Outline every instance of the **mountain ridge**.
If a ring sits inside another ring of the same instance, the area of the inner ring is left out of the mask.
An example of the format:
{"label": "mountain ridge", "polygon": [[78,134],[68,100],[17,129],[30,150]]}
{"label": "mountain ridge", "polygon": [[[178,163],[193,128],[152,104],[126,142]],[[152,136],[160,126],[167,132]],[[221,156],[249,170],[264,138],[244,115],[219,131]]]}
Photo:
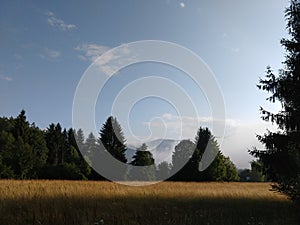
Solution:
{"label": "mountain ridge", "polygon": [[[171,163],[172,161],[172,155],[175,149],[175,147],[180,141],[181,140],[169,139],[156,139],[145,143],[148,147],[148,151],[150,151],[153,155],[154,160],[156,165],[164,161]],[[137,148],[138,148],[143,144],[134,144],[130,143],[125,146],[127,146],[126,157],[129,163],[130,162],[132,161],[132,158],[135,153]]]}

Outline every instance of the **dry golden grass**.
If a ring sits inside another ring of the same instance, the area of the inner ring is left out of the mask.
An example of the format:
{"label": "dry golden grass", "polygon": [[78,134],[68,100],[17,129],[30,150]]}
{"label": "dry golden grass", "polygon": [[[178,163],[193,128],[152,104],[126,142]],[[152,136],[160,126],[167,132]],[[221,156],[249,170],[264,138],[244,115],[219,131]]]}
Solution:
{"label": "dry golden grass", "polygon": [[284,196],[270,191],[270,183],[200,183],[166,182],[148,186],[136,187],[122,185],[110,182],[76,181],[49,181],[45,180],[31,181],[0,180],[0,225],[25,224],[92,224],[177,224],[279,224],[299,224],[295,206]]}
{"label": "dry golden grass", "polygon": [[98,197],[104,198],[119,197],[155,197],[167,198],[171,197],[180,198],[210,198],[235,199],[260,199],[282,201],[288,201],[286,196],[270,191],[271,185],[270,183],[227,183],[207,182],[203,183],[191,182],[164,182],[147,186],[127,186],[131,184],[123,185],[111,182],[77,181],[66,181],[34,180],[30,181],[0,180],[0,195],[1,200],[10,199],[27,199],[61,197],[85,197],[89,198]]}

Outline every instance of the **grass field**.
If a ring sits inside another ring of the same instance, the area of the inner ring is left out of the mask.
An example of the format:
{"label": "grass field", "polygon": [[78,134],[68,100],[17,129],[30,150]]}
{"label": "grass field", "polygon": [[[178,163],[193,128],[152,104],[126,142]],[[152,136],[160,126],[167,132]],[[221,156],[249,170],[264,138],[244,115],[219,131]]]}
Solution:
{"label": "grass field", "polygon": [[263,225],[267,224],[274,225],[300,225],[298,209],[284,196],[270,191],[270,183],[181,183],[166,182],[144,187],[131,187],[108,182],[74,181],[22,181],[0,180],[0,225],[51,225],[79,225],[83,224],[90,225],[118,225],[127,224],[134,225],[138,224],[145,225],[160,224],[167,225],[171,224],[178,225],[217,225],[222,224],[235,225]]}

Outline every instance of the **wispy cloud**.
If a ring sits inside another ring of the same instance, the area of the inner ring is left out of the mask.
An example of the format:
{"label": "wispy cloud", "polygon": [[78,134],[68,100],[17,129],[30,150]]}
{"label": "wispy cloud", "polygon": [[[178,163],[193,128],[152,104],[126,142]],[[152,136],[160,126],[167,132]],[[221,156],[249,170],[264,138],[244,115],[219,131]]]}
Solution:
{"label": "wispy cloud", "polygon": [[185,7],[185,3],[184,2],[180,2],[180,7],[183,8]]}
{"label": "wispy cloud", "polygon": [[162,115],[162,118],[172,122],[173,121],[181,121],[187,125],[193,125],[199,123],[205,125],[212,124],[210,123],[217,122],[225,122],[226,125],[231,127],[235,127],[239,125],[239,120],[235,119],[224,119],[226,120],[222,119],[210,117],[201,117],[183,116],[177,116],[167,113]]}
{"label": "wispy cloud", "polygon": [[93,62],[100,56],[105,52],[109,50],[110,48],[106,46],[94,44],[84,43],[81,44],[75,47],[75,50],[80,51],[82,54],[77,57],[82,60],[88,60]]}
{"label": "wispy cloud", "polygon": [[[110,76],[116,72],[117,72],[120,65],[128,64],[132,63],[136,61],[136,57],[130,50],[128,46],[129,45],[122,45],[114,49],[110,49],[109,47],[101,45],[84,43],[75,47],[75,50],[80,51],[84,54],[77,56],[82,60],[88,60],[92,62],[95,62],[95,64],[99,69],[100,70],[107,75]],[[98,57],[101,56],[100,58]]]}
{"label": "wispy cloud", "polygon": [[0,79],[6,81],[10,82],[11,80],[12,82],[13,78],[8,76],[4,76],[0,75]]}
{"label": "wispy cloud", "polygon": [[55,27],[63,31],[70,31],[78,28],[77,27],[77,26],[73,24],[69,24],[64,21],[61,19],[56,17],[54,13],[49,11],[47,13],[46,11],[47,21],[47,22],[50,26]]}
{"label": "wispy cloud", "polygon": [[47,48],[43,48],[42,50],[42,54],[41,52],[40,56],[42,58],[55,59],[60,57],[61,56],[61,52],[56,50],[52,50],[46,47]]}
{"label": "wispy cloud", "polygon": [[[225,124],[226,128],[226,136],[231,134],[240,124],[240,121],[237,119],[225,119],[209,117],[201,117],[183,116],[179,116],[167,113],[160,116],[161,120],[159,120],[148,122],[144,122],[143,124],[149,127],[150,130],[158,130],[156,131],[165,130],[169,138],[176,139],[180,139],[193,138],[199,128],[199,125],[203,127],[207,127],[211,129],[215,125],[220,125]],[[218,138],[224,134],[214,134]]]}

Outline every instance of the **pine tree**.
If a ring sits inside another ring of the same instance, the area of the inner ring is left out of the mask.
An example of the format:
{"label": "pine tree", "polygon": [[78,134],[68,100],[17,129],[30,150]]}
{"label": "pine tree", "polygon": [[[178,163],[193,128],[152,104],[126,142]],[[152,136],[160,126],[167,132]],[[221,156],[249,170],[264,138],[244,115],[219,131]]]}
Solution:
{"label": "pine tree", "polygon": [[[204,153],[208,149],[206,149],[209,145],[209,150],[208,154],[212,154],[212,158],[220,152],[218,144],[208,128],[204,128],[200,127],[198,130],[194,143],[188,140],[184,140],[179,143],[175,148],[174,154],[172,158],[173,162],[173,171],[174,169],[178,170],[177,167],[182,166],[182,161],[187,159],[187,157],[190,157],[187,163],[183,167],[180,171],[175,174],[172,179],[178,180],[189,181],[197,181],[214,180],[218,179],[214,176],[219,175],[211,171],[217,168],[212,167],[218,167],[222,160],[220,161],[217,156],[214,162],[204,171],[199,171],[199,166]],[[221,170],[218,171],[222,172]]]}
{"label": "pine tree", "polygon": [[263,182],[265,179],[264,174],[263,176],[262,164],[259,160],[257,161],[253,161],[252,160],[251,165],[250,180],[252,181],[259,182]]}
{"label": "pine tree", "polygon": [[147,146],[146,144],[142,144],[142,146],[137,149],[132,161],[130,164],[137,167],[132,167],[130,172],[129,174],[130,180],[142,180],[144,181],[155,180],[155,170],[154,159],[152,153],[149,151],[147,151]]}
{"label": "pine tree", "polygon": [[85,156],[88,157],[89,160],[92,160],[93,157],[98,148],[97,143],[97,141],[93,133],[91,132],[88,136],[88,137],[85,142],[84,146],[85,150]]}
{"label": "pine tree", "polygon": [[127,149],[125,144],[125,140],[121,127],[116,118],[110,116],[103,125],[101,130],[100,131],[100,136],[99,143],[103,145],[106,151],[108,152],[114,157],[118,160],[124,163],[128,162],[127,161],[125,153]]}
{"label": "pine tree", "polygon": [[54,166],[59,164],[63,162],[63,157],[65,149],[65,137],[63,133],[62,132],[62,128],[60,124],[59,123],[55,125],[53,123],[49,125],[49,127],[46,132],[46,138],[47,146],[49,150],[48,159],[47,158],[47,163]]}
{"label": "pine tree", "polygon": [[238,171],[235,165],[230,159],[231,158],[223,156],[223,160],[226,170],[226,176],[224,180],[225,181],[239,181],[240,179],[238,173]]}
{"label": "pine tree", "polygon": [[222,181],[226,180],[226,168],[224,162],[224,157],[220,151],[219,151],[216,156],[214,160],[206,170],[201,173],[206,175],[205,176],[204,180],[209,181]]}
{"label": "pine tree", "polygon": [[147,146],[146,144],[142,144],[142,146],[136,150],[136,152],[134,156],[133,157],[133,161],[129,164],[136,166],[149,166],[154,164],[154,161],[152,153],[149,151],[147,151]]}
{"label": "pine tree", "polygon": [[75,130],[71,129],[70,128],[68,132],[69,138],[68,136],[69,144],[69,148],[68,153],[69,151],[70,164],[72,164],[72,167],[77,169],[81,175],[84,179],[88,179],[87,178],[91,172],[90,162],[89,160],[85,160],[85,158],[83,154],[85,153],[85,145],[84,134],[82,129],[80,129],[76,132]]}
{"label": "pine tree", "polygon": [[85,140],[84,134],[82,129],[78,129],[78,131],[76,133],[75,137],[77,146],[81,153],[84,155],[86,154],[85,148],[84,144]]}
{"label": "pine tree", "polygon": [[12,178],[14,177],[14,173],[13,173],[12,169],[3,162],[2,156],[0,153],[0,179],[3,178]]}
{"label": "pine tree", "polygon": [[0,117],[0,178],[12,178],[16,177],[12,169],[12,164],[14,157],[13,151],[15,147],[15,139],[12,133],[11,132],[13,128],[14,121],[11,117],[11,119],[3,118]]}
{"label": "pine tree", "polygon": [[171,170],[171,165],[167,163],[169,162],[164,161],[162,162],[157,166],[156,177],[156,178],[160,180],[167,179],[169,178]]}
{"label": "pine tree", "polygon": [[196,146],[192,141],[188,140],[183,140],[175,146],[175,150],[172,156],[172,173],[174,174],[171,179],[172,180],[185,181],[191,181],[195,179],[194,173],[198,171],[198,166],[192,164],[191,159],[193,155],[196,150]]}
{"label": "pine tree", "polygon": [[265,149],[261,150],[257,149],[253,149],[250,153],[261,160],[264,171],[271,180],[279,183],[273,186],[276,190],[286,194],[294,200],[300,200],[300,4],[297,0],[292,0],[289,7],[286,9],[287,29],[291,37],[290,39],[281,39],[281,45],[287,50],[286,60],[283,62],[284,68],[279,71],[279,76],[274,74],[270,67],[267,68],[265,79],[260,79],[258,88],[271,94],[267,100],[271,102],[279,101],[282,107],[279,112],[273,113],[261,108],[262,119],[277,124],[278,128],[278,132],[268,132],[263,135],[258,135],[258,140],[265,145]]}
{"label": "pine tree", "polygon": [[11,130],[8,130],[8,137],[11,140],[7,143],[10,143],[8,149],[13,153],[9,156],[8,160],[10,168],[12,169],[16,178],[25,179],[32,178],[36,178],[38,170],[45,164],[48,150],[42,132],[33,124],[30,125],[26,118],[25,112],[23,109],[16,119],[13,120],[13,127],[11,127]]}
{"label": "pine tree", "polygon": [[[172,158],[172,173],[176,173],[169,180],[192,181],[238,181],[238,174],[234,164],[230,160],[230,159],[224,156],[221,152],[218,144],[214,137],[208,128],[202,128],[200,127],[198,131],[195,139],[195,143],[188,140],[184,140],[179,143],[175,148]],[[209,151],[208,154],[213,154],[210,156],[214,159],[210,165],[203,171],[199,171],[199,166],[201,162],[202,158],[205,151]],[[208,145],[209,149],[206,149]],[[185,165],[184,162],[188,162]]]}

